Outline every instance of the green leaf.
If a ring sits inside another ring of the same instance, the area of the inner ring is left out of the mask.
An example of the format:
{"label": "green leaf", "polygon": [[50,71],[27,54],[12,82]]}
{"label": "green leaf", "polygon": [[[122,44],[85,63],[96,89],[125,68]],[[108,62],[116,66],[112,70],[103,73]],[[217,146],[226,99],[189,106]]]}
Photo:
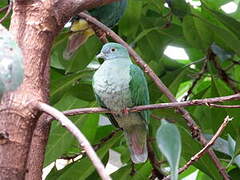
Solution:
{"label": "green leaf", "polygon": [[166,1],[171,9],[172,11],[176,16],[183,17],[188,13],[188,9],[189,9],[188,5],[185,0],[166,0]]}
{"label": "green leaf", "polygon": [[221,6],[227,3],[233,1],[231,0],[201,0],[201,3],[205,3],[206,4],[212,8],[217,9]]}
{"label": "green leaf", "polygon": [[135,37],[136,35],[137,29],[138,31],[139,24],[138,24],[134,22],[139,22],[140,20],[142,9],[143,3],[140,1],[128,1],[127,9],[124,15],[121,19],[119,23],[119,29],[120,33],[126,36],[131,36]]}
{"label": "green leaf", "polygon": [[233,51],[237,54],[240,55],[240,45],[239,47],[240,42],[239,38],[233,33],[232,32],[227,30],[224,28],[214,24],[211,22],[206,18],[204,18],[198,15],[194,14],[194,17],[199,19],[206,24],[209,29],[209,30],[213,32],[213,37],[214,41],[218,44],[221,44],[221,47],[228,50],[229,49]]}
{"label": "green leaf", "polygon": [[67,45],[68,37],[67,35],[66,35],[61,38],[56,39],[59,41],[56,41],[52,51],[52,60],[57,61],[51,64],[59,68],[60,67],[65,67],[63,68],[67,71],[65,72],[77,72],[77,71],[85,69],[87,65],[91,62],[96,55],[99,50],[101,45],[99,41],[95,36],[88,39],[86,43],[79,48],[74,54],[70,60],[65,60],[63,57],[63,53]]}
{"label": "green leaf", "polygon": [[240,179],[240,172],[239,174],[240,169],[239,168],[235,168],[231,170],[228,172],[228,173],[232,180],[236,180]]}
{"label": "green leaf", "polygon": [[[50,135],[48,142],[47,149],[45,155],[45,160],[44,162],[45,166],[49,164],[59,158],[63,155],[69,153],[70,149],[74,147],[79,147],[78,143],[72,135],[64,128],[58,122],[54,121],[51,128]],[[98,115],[96,114],[86,114],[78,116],[72,117],[71,118],[71,119],[75,125],[79,127],[80,129],[90,142],[93,141],[96,133],[98,121]],[[95,103],[91,103],[84,101],[81,100],[71,96],[72,95],[65,95],[59,102],[55,107],[58,109],[62,110],[66,110],[76,108],[87,107],[91,107],[95,106]],[[89,128],[91,128],[91,131],[89,131]],[[78,153],[80,150],[79,148]]]}
{"label": "green leaf", "polygon": [[[62,180],[67,180],[65,179],[72,180],[80,180],[84,180],[94,172],[95,170],[94,166],[93,166],[91,161],[86,157],[85,157],[75,162],[70,164],[61,170],[57,171],[53,171],[47,176],[46,180],[52,180],[48,177],[54,177],[55,179]],[[122,136],[122,132],[118,132],[115,136],[103,144],[102,143],[102,147],[97,151],[97,153],[100,159],[103,159],[104,157],[108,152],[111,147],[116,143],[117,143]]]}
{"label": "green leaf", "polygon": [[202,172],[199,172],[197,178],[195,179],[200,180],[212,180],[212,178],[211,178],[206,174]]}
{"label": "green leaf", "polygon": [[240,155],[238,155],[234,158],[233,162],[238,166],[239,169],[240,167]]}
{"label": "green leaf", "polygon": [[[235,146],[234,146],[236,142],[235,141],[231,136],[228,136],[229,138],[227,142],[225,139],[218,137],[213,146],[212,146],[214,150],[222,153],[231,157],[232,159],[231,161],[234,163],[240,168],[240,155],[235,156]],[[208,141],[214,136],[209,134],[204,134],[205,137]]]}
{"label": "green leaf", "polygon": [[[182,81],[186,80],[186,74],[188,74],[188,70],[186,69],[179,69],[177,70],[166,73],[167,74],[163,77],[161,79],[168,88],[174,95],[177,94],[178,89]],[[167,102],[168,101],[166,97],[164,96],[166,95],[160,94],[161,100],[161,101],[165,102],[165,101]]]}
{"label": "green leaf", "polygon": [[230,135],[228,133],[228,151],[231,157],[233,158],[233,157],[235,153],[235,147],[236,143]]}
{"label": "green leaf", "polygon": [[[51,104],[54,104],[69,90],[75,87],[76,86],[78,81],[85,77],[87,77],[94,71],[92,70],[84,70],[80,71],[76,72],[78,73],[74,73],[69,75],[61,76],[59,74],[55,76],[57,77],[53,79],[51,83],[50,89],[51,101],[50,99]],[[81,93],[81,91],[78,92]]]}
{"label": "green leaf", "polygon": [[204,6],[208,11],[210,13],[229,29],[234,33],[236,34],[236,36],[240,37],[240,30],[239,32],[240,26],[240,22],[231,17],[226,15],[222,12],[219,12],[207,7],[206,4],[203,4]]}
{"label": "green leaf", "polygon": [[[183,138],[182,145],[182,157],[187,161],[189,161],[189,159],[202,149],[202,145],[200,145],[198,141],[194,140],[189,132],[185,129],[181,127],[179,130],[181,134],[182,140]],[[193,163],[193,167],[194,166],[205,173],[210,177],[213,179],[221,179],[221,177],[218,170],[208,154],[206,154],[200,158],[197,162]]]}
{"label": "green leaf", "polygon": [[178,167],[180,158],[181,150],[181,139],[180,134],[177,128],[174,124],[168,123],[167,121],[163,120],[161,125],[157,132],[157,140],[158,146],[161,151],[168,161],[170,165],[171,169],[171,179],[173,180],[177,180],[178,178]]}
{"label": "green leaf", "polygon": [[147,163],[135,165],[136,174],[135,172],[132,176],[131,173],[132,169],[130,164],[127,165],[122,167],[117,171],[115,172],[111,175],[113,179],[114,180],[124,180],[128,179],[135,180],[148,179],[148,178],[151,173],[152,166],[149,161]]}
{"label": "green leaf", "polygon": [[[222,138],[220,137],[219,136],[215,142],[212,147],[213,147],[214,150],[221,152],[225,154],[230,155],[229,149],[228,146],[228,142]],[[214,135],[208,134],[204,134],[204,136],[209,142],[213,136]]]}
{"label": "green leaf", "polygon": [[207,26],[201,21],[189,15],[190,16],[185,16],[183,19],[183,32],[186,39],[193,47],[199,48],[203,50],[203,51],[207,51],[206,50],[211,43],[212,39],[212,35],[211,31],[209,31]]}

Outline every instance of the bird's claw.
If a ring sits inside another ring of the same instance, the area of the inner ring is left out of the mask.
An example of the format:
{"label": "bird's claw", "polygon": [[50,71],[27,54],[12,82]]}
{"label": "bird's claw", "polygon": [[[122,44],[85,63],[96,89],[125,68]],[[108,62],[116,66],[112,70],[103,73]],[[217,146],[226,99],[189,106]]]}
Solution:
{"label": "bird's claw", "polygon": [[124,108],[126,109],[123,109],[123,113],[125,116],[129,114],[128,108]]}

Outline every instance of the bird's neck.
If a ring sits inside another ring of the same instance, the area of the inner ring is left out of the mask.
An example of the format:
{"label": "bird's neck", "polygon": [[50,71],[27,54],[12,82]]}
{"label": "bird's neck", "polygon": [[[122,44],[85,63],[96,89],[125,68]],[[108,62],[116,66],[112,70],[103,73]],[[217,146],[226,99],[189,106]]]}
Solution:
{"label": "bird's neck", "polygon": [[113,58],[115,59],[111,59],[104,61],[104,64],[118,65],[122,64],[123,65],[132,64],[131,60],[129,59],[131,58],[116,58],[118,59]]}

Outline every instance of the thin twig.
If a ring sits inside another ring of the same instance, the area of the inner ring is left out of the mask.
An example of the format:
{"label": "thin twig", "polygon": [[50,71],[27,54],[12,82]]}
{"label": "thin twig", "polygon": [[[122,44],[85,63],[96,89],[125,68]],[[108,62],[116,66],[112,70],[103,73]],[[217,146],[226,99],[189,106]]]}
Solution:
{"label": "thin twig", "polygon": [[147,145],[148,149],[147,147],[148,151],[148,158],[153,168],[152,173],[152,179],[155,179],[157,177],[158,179],[162,179],[164,176],[164,175],[160,170],[160,164],[157,160],[156,156],[153,150],[151,143],[151,139],[148,139]]}
{"label": "thin twig", "polygon": [[240,105],[223,105],[213,104],[209,104],[209,106],[219,108],[240,108]]}
{"label": "thin twig", "polygon": [[[204,155],[207,150],[208,149],[213,145],[216,140],[220,135],[223,131],[224,129],[227,125],[233,118],[230,118],[228,115],[224,120],[224,121],[219,128],[215,134],[211,139],[206,145],[206,146],[202,149],[196,154],[181,168],[180,168],[178,172],[179,174],[183,172],[191,165]],[[167,180],[170,179],[170,176],[168,176],[163,179],[163,180]]]}
{"label": "thin twig", "polygon": [[71,132],[77,139],[81,146],[86,152],[93,164],[97,170],[99,174],[103,180],[111,180],[111,178],[106,172],[104,166],[100,160],[90,144],[86,138],[76,126],[61,112],[54,108],[44,103],[40,102],[39,101],[36,105],[37,108],[42,111],[52,116],[62,123],[61,124]]}
{"label": "thin twig", "polygon": [[186,96],[183,97],[183,101],[186,101],[188,98],[192,93],[193,89],[194,89],[198,82],[202,77],[203,76],[207,69],[208,59],[206,58],[204,62],[201,70],[197,75],[197,76],[193,82],[191,87],[189,89]]}
{"label": "thin twig", "polygon": [[90,25],[95,32],[100,41],[105,44],[106,43],[108,43],[108,38],[107,40],[106,33],[104,31],[94,24],[90,23]]}
{"label": "thin twig", "polygon": [[225,71],[226,70],[223,70],[221,66],[218,61],[217,62],[216,56],[210,49],[209,52],[210,50],[209,55],[209,61],[210,59],[213,63],[217,71],[220,78],[226,83],[228,87],[232,89],[236,94],[237,92],[238,94],[239,90],[236,85],[233,79],[231,79]]}
{"label": "thin twig", "polygon": [[0,13],[1,13],[8,10],[9,6],[9,5],[4,6],[6,7],[0,8]]}
{"label": "thin twig", "polygon": [[240,62],[235,60],[232,60],[230,61],[237,65],[240,65]]}
{"label": "thin twig", "polygon": [[[112,30],[97,20],[89,15],[85,13],[80,13],[80,15],[79,16],[94,24],[103,30],[109,36],[115,41],[121,44],[127,48],[130,54],[138,65],[142,67],[145,73],[149,74],[148,75],[154,82],[163,94],[172,102],[177,102],[176,98],[174,96],[153,71],[141,58],[135,51]],[[182,107],[176,107],[177,111],[181,114],[186,121],[188,126],[191,131],[193,137],[200,141],[201,145],[206,145],[207,141],[201,132],[200,128],[198,126],[195,122],[190,115],[188,111],[187,111]],[[211,158],[218,169],[220,173],[224,178],[226,180],[230,179],[229,178],[226,171],[222,166],[219,160],[214,152],[210,149],[209,148],[208,152]]]}
{"label": "thin twig", "polygon": [[[8,8],[6,14],[0,19],[0,23],[2,23],[9,15],[12,9],[13,3],[14,2],[10,1],[8,7],[7,5]],[[4,8],[3,7],[3,9],[4,9]],[[2,9],[1,8],[1,10],[2,10]]]}
{"label": "thin twig", "polygon": [[[117,135],[117,133],[121,130],[119,129],[118,129],[114,131],[105,137],[101,139],[99,143],[92,145],[93,149],[96,151],[100,149],[105,143]],[[86,152],[81,151],[80,153],[77,153],[73,155],[67,156],[62,156],[60,159],[72,160],[79,156],[79,155],[83,155],[84,156]]]}
{"label": "thin twig", "polygon": [[[216,103],[234,100],[240,100],[240,93],[232,95],[219,97],[211,98],[199,99],[181,102],[166,103],[154,104],[147,105],[137,106],[130,108],[127,109],[128,112],[136,112],[146,110],[156,109],[171,108],[181,107],[194,106],[204,105],[205,106],[220,108],[240,108],[240,105],[223,105],[213,104]],[[68,116],[80,115],[83,114],[102,113],[110,113],[114,114],[115,113],[105,108],[97,107],[93,107],[95,108],[81,108],[69,110],[62,112],[64,114]],[[54,118],[50,117],[49,120],[50,120]],[[3,110],[1,109],[0,109],[1,112]],[[157,118],[155,117],[154,117],[155,119]]]}
{"label": "thin twig", "polygon": [[100,143],[93,145],[94,150],[96,151],[104,144],[112,138],[119,132],[122,130],[120,129],[118,129],[114,131],[107,136],[101,139],[100,142]]}

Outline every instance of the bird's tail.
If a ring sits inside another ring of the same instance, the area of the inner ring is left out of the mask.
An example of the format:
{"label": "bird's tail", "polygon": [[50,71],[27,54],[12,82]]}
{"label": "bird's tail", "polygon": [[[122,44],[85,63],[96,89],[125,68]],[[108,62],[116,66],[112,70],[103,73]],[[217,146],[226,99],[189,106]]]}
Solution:
{"label": "bird's tail", "polygon": [[127,139],[128,146],[131,154],[131,158],[132,160],[135,164],[140,163],[144,163],[147,159],[148,155],[147,146],[147,128],[143,125],[139,125],[135,126],[131,126],[130,128],[124,130],[126,139]]}

